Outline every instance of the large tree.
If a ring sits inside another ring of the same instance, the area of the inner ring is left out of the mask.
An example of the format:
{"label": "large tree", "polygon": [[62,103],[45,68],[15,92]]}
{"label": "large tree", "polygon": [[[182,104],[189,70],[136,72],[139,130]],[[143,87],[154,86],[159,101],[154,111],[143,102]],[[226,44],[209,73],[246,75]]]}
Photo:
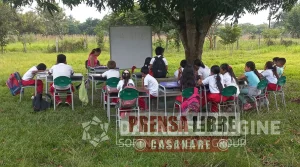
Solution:
{"label": "large tree", "polygon": [[9,33],[10,33],[14,30],[16,17],[15,11],[12,10],[8,5],[4,4],[0,1],[0,42],[1,52],[4,53],[4,48],[8,43],[8,37]]}
{"label": "large tree", "polygon": [[[247,11],[250,13],[257,13],[258,11],[270,8],[275,13],[281,8],[284,10],[290,10],[297,2],[297,0],[141,0],[137,1],[133,0],[62,0],[61,2],[71,7],[75,6],[83,2],[90,6],[94,6],[100,11],[107,7],[111,8],[114,11],[127,11],[133,9],[136,1],[139,4],[140,8],[146,15],[147,21],[152,24],[154,23],[161,24],[168,21],[172,22],[178,30],[185,49],[185,55],[188,61],[191,62],[195,59],[201,57],[203,50],[203,46],[207,32],[215,20],[219,16],[232,16],[237,19]],[[53,7],[50,2],[56,1],[54,0],[4,0],[5,2],[9,2],[17,6],[21,6],[30,4],[35,1],[41,6],[45,7],[51,10]]]}

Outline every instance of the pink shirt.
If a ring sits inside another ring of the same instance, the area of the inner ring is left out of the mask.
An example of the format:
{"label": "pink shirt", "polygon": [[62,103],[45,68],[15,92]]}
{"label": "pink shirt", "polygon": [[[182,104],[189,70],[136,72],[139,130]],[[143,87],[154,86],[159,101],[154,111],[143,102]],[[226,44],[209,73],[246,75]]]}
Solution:
{"label": "pink shirt", "polygon": [[98,62],[97,57],[97,56],[92,55],[94,54],[90,54],[88,58],[88,63],[86,64],[90,67],[92,67],[91,64],[91,62],[89,61],[93,60],[94,62],[94,66],[93,67],[97,66],[97,60]]}

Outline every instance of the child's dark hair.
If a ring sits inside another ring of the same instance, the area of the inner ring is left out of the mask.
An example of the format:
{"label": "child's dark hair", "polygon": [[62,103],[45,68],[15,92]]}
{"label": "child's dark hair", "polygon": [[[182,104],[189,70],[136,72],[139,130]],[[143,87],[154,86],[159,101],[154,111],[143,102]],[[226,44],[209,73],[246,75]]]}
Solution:
{"label": "child's dark hair", "polygon": [[97,48],[93,49],[90,53],[90,54],[94,54],[96,52],[101,52],[101,49],[100,48]]}
{"label": "child's dark hair", "polygon": [[277,73],[277,67],[273,65],[275,64],[271,61],[267,61],[269,62],[266,62],[265,67],[266,65],[266,69],[271,69],[272,70],[274,75],[277,77],[278,76]]}
{"label": "child's dark hair", "polygon": [[226,63],[222,64],[221,64],[220,68],[225,71],[229,73],[231,77],[232,81],[234,79],[236,83],[238,83],[237,79],[233,70],[232,67],[231,67]]}
{"label": "child's dark hair", "polygon": [[245,65],[250,68],[251,71],[255,71],[254,72],[257,76],[260,80],[260,76],[257,70],[256,71],[255,63],[252,61],[248,61]]}
{"label": "child's dark hair", "polygon": [[108,69],[115,69],[116,67],[116,62],[112,60],[108,61],[107,65]]}
{"label": "child's dark hair", "polygon": [[193,66],[192,66],[189,64],[187,64],[184,69],[182,75],[180,82],[182,89],[191,88],[196,86],[196,83],[194,74],[194,70]]}
{"label": "child's dark hair", "polygon": [[141,72],[147,75],[148,73],[149,75],[149,68],[144,66],[144,67],[141,68]]}
{"label": "child's dark hair", "polygon": [[185,68],[186,64],[187,66],[187,61],[185,60],[181,60],[180,65],[182,68]]}
{"label": "child's dark hair", "polygon": [[39,64],[35,67],[39,70],[46,70],[47,67],[46,66],[44,63],[41,63]]}
{"label": "child's dark hair", "polygon": [[62,63],[66,63],[66,56],[64,54],[60,54],[58,55],[57,56],[57,64]]}
{"label": "child's dark hair", "polygon": [[280,57],[274,57],[273,60],[273,62],[277,62],[279,58]]}
{"label": "child's dark hair", "polygon": [[285,65],[286,61],[286,59],[284,58],[279,58],[278,61],[281,65]]}
{"label": "child's dark hair", "polygon": [[147,57],[145,60],[144,65],[144,67],[149,67],[150,65],[151,60],[152,58],[151,57]]}
{"label": "child's dark hair", "polygon": [[159,48],[158,46],[155,50],[156,55],[163,55],[164,51],[164,48],[163,48],[159,46]]}
{"label": "child's dark hair", "polygon": [[194,65],[198,66],[199,67],[205,68],[205,66],[203,62],[199,59],[195,59],[197,60],[194,60]]}
{"label": "child's dark hair", "polygon": [[128,70],[124,70],[122,73],[122,77],[124,81],[123,88],[122,86],[123,89],[127,86],[131,75],[129,71]]}
{"label": "child's dark hair", "polygon": [[222,89],[223,91],[223,86],[221,81],[220,72],[220,67],[218,65],[214,65],[211,67],[211,71],[212,73],[217,75],[216,78],[216,84],[221,94]]}

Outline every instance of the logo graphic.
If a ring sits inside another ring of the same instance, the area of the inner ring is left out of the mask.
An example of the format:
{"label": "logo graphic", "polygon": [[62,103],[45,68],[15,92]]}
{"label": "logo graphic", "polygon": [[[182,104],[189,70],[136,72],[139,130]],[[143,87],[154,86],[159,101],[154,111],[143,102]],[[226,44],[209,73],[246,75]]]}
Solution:
{"label": "logo graphic", "polygon": [[146,141],[143,139],[137,139],[134,144],[134,148],[138,151],[144,151],[146,147]]}
{"label": "logo graphic", "polygon": [[[82,140],[89,141],[95,148],[101,142],[108,140],[109,140],[109,138],[107,134],[109,125],[110,124],[102,122],[100,119],[95,116],[91,119],[93,120],[88,122],[82,123],[83,130],[84,129],[82,137]],[[91,128],[98,128],[98,129],[102,131],[101,135],[97,132],[91,136],[90,132],[89,134]]]}
{"label": "logo graphic", "polygon": [[222,139],[217,143],[217,147],[221,150],[219,151],[227,151],[228,149],[228,141],[224,139]]}

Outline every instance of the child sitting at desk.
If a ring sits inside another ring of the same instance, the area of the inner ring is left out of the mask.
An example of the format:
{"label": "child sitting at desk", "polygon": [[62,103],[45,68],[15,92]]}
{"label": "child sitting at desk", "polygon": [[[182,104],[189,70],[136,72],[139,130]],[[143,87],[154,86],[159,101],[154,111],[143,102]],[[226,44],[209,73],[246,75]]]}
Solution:
{"label": "child sitting at desk", "polygon": [[[238,80],[243,80],[247,79],[248,83],[248,87],[240,90],[240,95],[238,96],[243,105],[243,110],[248,110],[252,108],[252,104],[248,103],[244,96],[245,95],[252,96],[256,96],[262,93],[261,92],[261,91],[257,89],[257,86],[260,81],[259,77],[260,77],[258,72],[255,67],[255,63],[251,61],[248,61],[245,65],[245,73],[238,78]],[[252,100],[254,99],[250,98],[251,101],[254,101]]]}
{"label": "child sitting at desk", "polygon": [[180,68],[179,66],[178,71],[177,69],[174,73],[175,78],[178,78],[179,80],[179,73],[182,73],[184,69],[187,64],[187,61],[186,60],[182,60],[180,63]]}
{"label": "child sitting at desk", "polygon": [[[215,65],[211,67],[210,72],[211,70],[211,75],[203,80],[200,79],[198,82],[199,85],[209,85],[209,93],[207,93],[207,102],[212,102],[211,111],[214,112],[218,112],[218,108],[216,103],[220,103],[221,101],[221,96],[222,98],[222,102],[228,101],[227,100],[228,98],[224,96],[222,97],[221,93],[224,87],[223,77],[220,73],[220,67],[217,65]],[[202,104],[203,105],[206,103],[203,101],[204,99],[203,97]]]}
{"label": "child sitting at desk", "polygon": [[124,70],[122,73],[122,78],[118,83],[117,88],[119,91],[120,92],[127,86],[135,86],[133,80],[131,79],[130,78],[131,75],[129,71],[128,70]]}
{"label": "child sitting at desk", "polygon": [[89,67],[93,67],[100,66],[100,63],[97,58],[98,58],[98,57],[101,53],[101,49],[99,48],[95,48],[97,49],[93,49],[89,55],[87,65]]}
{"label": "child sitting at desk", "polygon": [[236,77],[231,66],[230,66],[226,63],[225,63],[220,66],[220,72],[223,76],[223,80],[225,88],[226,87],[230,86],[234,86],[238,89],[237,90],[236,96],[238,96],[240,92],[239,89],[238,82]]}
{"label": "child sitting at desk", "polygon": [[265,66],[265,70],[260,74],[261,78],[265,77],[267,79],[268,83],[267,90],[272,91],[276,91],[277,83],[279,76],[278,77],[276,66],[273,66],[273,62],[271,61],[267,61],[269,62],[266,62]]}
{"label": "child sitting at desk", "polygon": [[[109,70],[100,75],[100,76],[105,78],[106,77],[107,79],[112,78],[120,78],[120,75],[119,70],[116,69],[116,62],[112,60],[110,60],[109,62],[108,60],[107,66]],[[118,102],[118,99],[117,98],[114,98],[111,100],[111,104],[114,105]],[[103,87],[104,91],[106,89],[106,85],[104,85]],[[107,101],[107,96],[105,96],[105,104]]]}
{"label": "child sitting at desk", "polygon": [[[36,74],[36,73],[45,71],[47,67],[46,66],[44,63],[41,63],[36,66],[31,67],[23,76],[22,79],[22,85],[25,86],[30,86],[35,85],[35,81],[34,78]],[[37,80],[37,84],[36,87],[37,87],[36,89],[37,93],[43,93],[43,82],[41,80]]]}
{"label": "child sitting at desk", "polygon": [[[49,74],[52,75],[53,75],[53,80],[54,80],[58,77],[65,76],[70,78],[73,74],[74,72],[71,66],[69,65],[67,65],[66,56],[63,54],[59,54],[57,57],[57,64],[51,67],[50,71],[49,69]],[[55,89],[59,90],[68,90],[70,87],[71,86],[72,91],[74,92],[74,88],[72,84],[66,87],[61,87],[57,86],[56,85],[54,89],[54,83],[52,83],[50,84],[50,88],[49,92],[53,97]],[[70,94],[69,94],[66,99],[65,104],[70,105],[72,104],[72,99]],[[56,106],[60,105],[62,102],[59,96],[55,96]]]}
{"label": "child sitting at desk", "polygon": [[286,63],[286,59],[284,58],[279,58],[276,64],[278,77],[280,78],[283,74],[285,66],[284,68],[284,66]]}

